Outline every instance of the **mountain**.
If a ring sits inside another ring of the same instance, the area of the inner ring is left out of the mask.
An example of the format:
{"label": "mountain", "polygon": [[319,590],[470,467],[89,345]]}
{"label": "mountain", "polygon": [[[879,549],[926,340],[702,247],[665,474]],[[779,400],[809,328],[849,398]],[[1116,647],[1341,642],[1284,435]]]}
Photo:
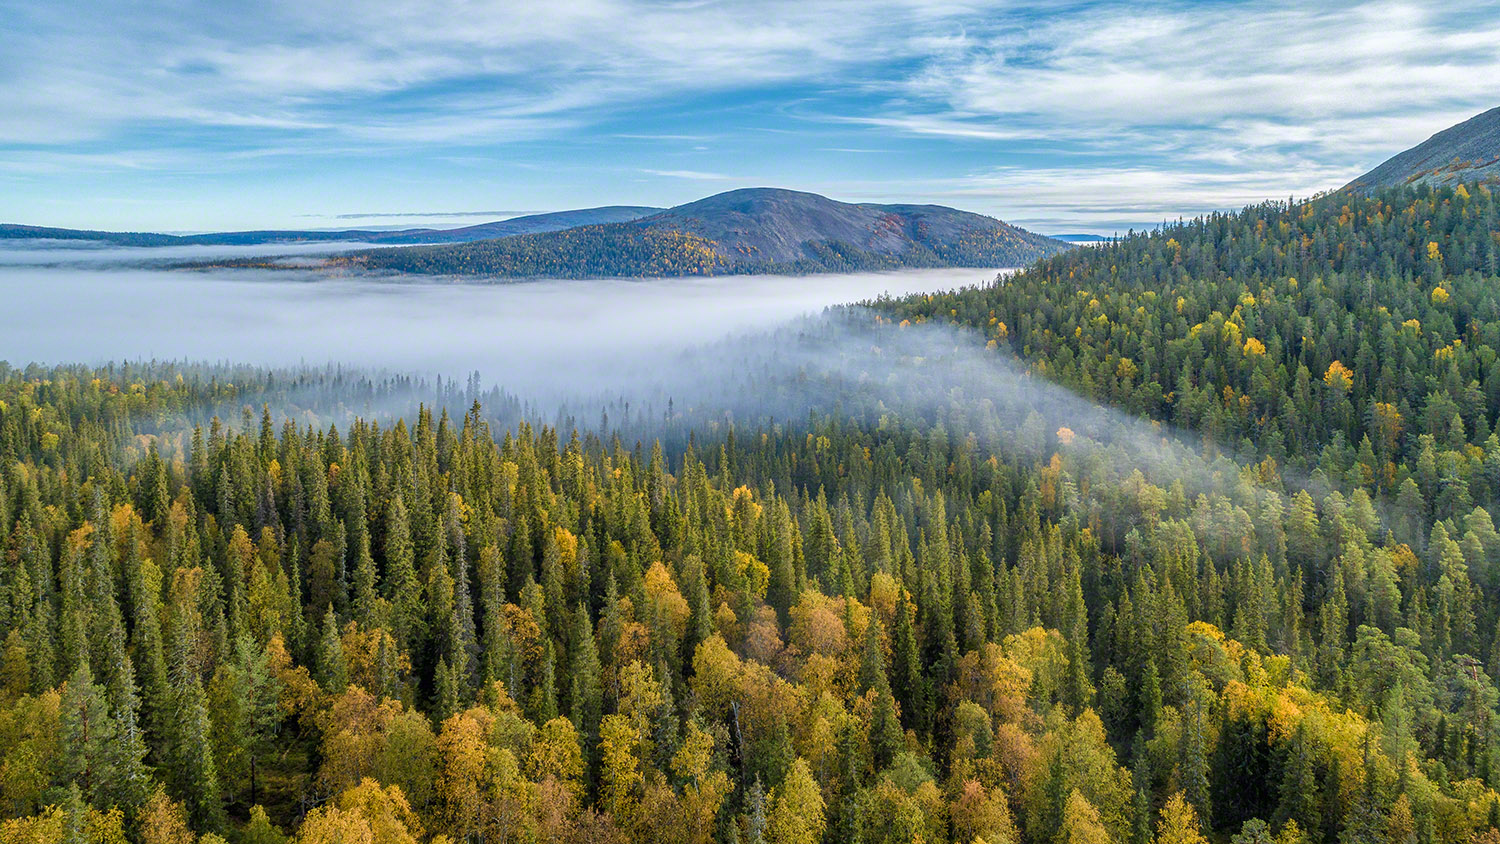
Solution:
{"label": "mountain", "polygon": [[382,238],[423,233],[441,236],[438,230],[415,229],[398,232],[351,230],[327,231],[270,230],[178,235],[143,232],[117,232],[44,227],[13,224],[0,224],[0,240],[22,240],[39,239],[105,243],[119,246],[154,247],[200,245],[246,245],[309,242],[379,242]]}
{"label": "mountain", "polygon": [[308,230],[264,230],[181,235],[135,232],[114,232],[0,224],[0,239],[43,239],[100,242],[123,246],[247,245],[309,242],[409,243],[457,243],[523,234],[549,232],[585,225],[628,221],[661,212],[661,208],[638,206],[607,206],[530,215],[454,229],[408,229],[395,231],[349,230],[326,231]]}
{"label": "mountain", "polygon": [[1422,143],[1393,157],[1349,184],[1346,188],[1365,191],[1386,187],[1417,183],[1438,186],[1477,181],[1500,182],[1500,106],[1438,133]]}
{"label": "mountain", "polygon": [[774,188],[750,188],[726,192],[634,220],[452,245],[362,251],[330,260],[333,265],[361,269],[430,274],[464,274],[503,277],[584,277],[785,272],[804,273],[951,266],[1016,266],[1069,249],[1068,244],[1006,224],[994,218],[936,205],[848,204],[810,193]]}
{"label": "mountain", "polygon": [[454,229],[434,231],[392,232],[374,238],[371,242],[392,243],[413,242],[429,243],[438,242],[465,242],[528,234],[552,232],[581,226],[631,221],[662,212],[663,208],[640,206],[605,206],[601,207],[530,215]]}
{"label": "mountain", "polygon": [[[1092,399],[1159,420],[1257,460],[1268,457],[1305,478],[1319,473],[1393,495],[1409,478],[1422,479],[1419,461],[1444,466],[1441,451],[1474,448],[1465,460],[1500,460],[1500,364],[1500,192],[1413,184],[1360,193],[1335,192],[1304,203],[1270,202],[1137,233],[1031,265],[996,284],[910,298],[890,304],[891,318],[966,323],[1050,378]],[[1462,496],[1440,495],[1435,473],[1425,492],[1439,501],[1434,520],[1469,511],[1472,501],[1500,502],[1500,472],[1489,473],[1493,491],[1479,492],[1474,474]]]}

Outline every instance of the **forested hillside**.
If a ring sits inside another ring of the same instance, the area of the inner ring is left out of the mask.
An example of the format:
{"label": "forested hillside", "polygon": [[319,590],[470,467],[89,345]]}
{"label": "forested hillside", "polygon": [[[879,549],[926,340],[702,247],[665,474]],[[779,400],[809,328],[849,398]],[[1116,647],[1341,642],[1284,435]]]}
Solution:
{"label": "forested hillside", "polygon": [[[1496,205],[1488,191],[1405,189],[1366,199],[1336,194],[1303,206],[1265,205],[1065,254],[990,286],[829,316],[880,328],[851,345],[871,361],[944,321],[972,324],[995,372],[1014,354],[1043,376],[1181,429],[1202,457],[1123,417],[1120,438],[1055,393],[982,378],[963,390],[925,372],[935,355],[908,351],[900,379],[875,366],[825,376],[877,395],[766,423],[651,412],[658,436],[497,422],[494,408],[405,413],[407,387],[332,371],[305,375],[149,367],[0,369],[0,840],[168,844],[566,842],[1161,844],[1463,843],[1500,841],[1496,715],[1500,700],[1500,539],[1491,510],[1500,492],[1500,376],[1494,372]],[[885,384],[933,386],[918,402],[880,394]],[[806,365],[791,380],[813,395],[825,394]],[[384,407],[396,420],[350,419],[357,407]]]}
{"label": "forested hillside", "polygon": [[459,228],[443,229],[417,228],[392,231],[348,229],[328,230],[257,230],[178,235],[140,232],[121,232],[69,229],[0,223],[0,242],[48,240],[93,242],[135,247],[151,247],[205,245],[270,245],[313,242],[398,243],[453,243],[561,230],[581,226],[637,219],[664,209],[635,206],[606,206],[602,207],[533,214]]}
{"label": "forested hillside", "polygon": [[448,245],[369,250],[330,260],[334,267],[404,273],[567,278],[774,273],[795,274],[957,266],[1015,267],[1068,248],[1067,244],[1010,225],[993,218],[941,206],[850,204],[805,192],[768,188],[753,188],[725,192],[629,222],[583,226],[567,230]]}
{"label": "forested hillside", "polygon": [[1493,185],[1500,180],[1500,108],[1494,108],[1437,133],[1422,143],[1397,155],[1350,183],[1348,189],[1369,190],[1411,184],[1426,184],[1436,186],[1452,186],[1462,183],[1488,182]]}
{"label": "forested hillside", "polygon": [[559,278],[706,275],[727,270],[727,262],[717,254],[711,241],[675,230],[636,229],[628,223],[582,226],[558,232],[520,235],[445,246],[419,246],[370,250],[330,261],[333,268],[407,273]]}
{"label": "forested hillside", "polygon": [[1273,470],[1215,473],[1211,487],[1159,486],[1067,429],[1018,432],[1052,444],[1045,459],[981,451],[972,432],[991,427],[966,398],[932,417],[859,425],[825,415],[798,427],[706,436],[674,451],[547,429],[491,430],[478,409],[461,419],[421,414],[407,424],[311,428],[245,414],[236,426],[182,427],[191,409],[223,402],[226,385],[147,372],[9,371],[0,386],[1,570],[0,785],[6,841],[107,840],[381,841],[1196,841],[1215,830],[1249,841],[1462,840],[1493,825],[1500,799],[1491,788],[1499,535],[1479,508],[1400,541],[1367,493],[1285,496]]}
{"label": "forested hillside", "polygon": [[887,303],[903,319],[955,321],[983,330],[993,344],[1021,357],[1034,371],[1073,387],[1084,395],[1200,434],[1206,443],[1246,456],[1268,457],[1308,474],[1321,472],[1329,483],[1355,485],[1442,518],[1456,517],[1476,503],[1490,505],[1500,493],[1500,440],[1494,436],[1500,415],[1500,211],[1490,188],[1391,188],[1369,197],[1343,191],[1303,204],[1270,203],[1126,238],[1098,248],[1074,250],[984,287]]}

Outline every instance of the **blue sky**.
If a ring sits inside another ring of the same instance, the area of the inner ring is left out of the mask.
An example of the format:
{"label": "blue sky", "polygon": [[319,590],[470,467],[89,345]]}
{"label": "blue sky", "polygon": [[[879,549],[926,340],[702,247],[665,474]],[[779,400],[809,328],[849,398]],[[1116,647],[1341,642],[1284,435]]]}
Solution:
{"label": "blue sky", "polygon": [[1500,104],[1500,3],[1023,3],[950,0],[695,2],[564,0],[530,3],[333,0],[136,0],[132,2],[0,0],[0,221],[87,228],[151,230],[464,224],[522,213],[606,204],[672,205],[733,187],[771,185],[815,191],[845,200],[935,202],[987,213],[1041,231],[1107,233],[1203,212],[1333,188],[1440,129]]}

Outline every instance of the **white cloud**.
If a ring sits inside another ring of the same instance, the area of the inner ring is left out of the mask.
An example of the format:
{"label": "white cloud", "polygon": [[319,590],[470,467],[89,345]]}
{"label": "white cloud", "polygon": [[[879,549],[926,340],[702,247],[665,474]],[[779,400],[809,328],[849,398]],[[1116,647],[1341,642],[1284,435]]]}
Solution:
{"label": "white cloud", "polygon": [[718,182],[737,181],[738,177],[720,173],[681,169],[669,170],[642,168],[640,172],[652,175],[696,181],[713,181]]}
{"label": "white cloud", "polygon": [[1234,209],[1269,199],[1305,198],[1332,185],[1342,185],[1361,173],[1360,168],[1305,164],[1285,170],[1212,173],[1144,167],[1108,168],[996,168],[941,185],[937,193],[955,204],[993,208],[1014,223],[1051,232],[1064,223],[1088,231],[1111,234],[1122,220],[1139,227],[1225,209]]}
{"label": "white cloud", "polygon": [[1085,15],[1060,17],[1002,33],[957,55],[932,60],[904,83],[905,95],[924,107],[877,120],[915,133],[1005,137],[1030,131],[1045,139],[1067,131],[1108,144],[1124,133],[1157,127],[1174,133],[1197,132],[1188,142],[1214,141],[1250,148],[1279,144],[1328,146],[1346,155],[1409,145],[1454,121],[1496,104],[1500,74],[1500,16],[1470,5],[1257,3],[1229,5],[1108,6]]}
{"label": "white cloud", "polygon": [[[107,0],[82,13],[70,4],[31,9],[7,35],[0,57],[0,113],[15,119],[0,121],[0,139],[29,142],[102,136],[118,126],[154,121],[341,132],[374,141],[413,142],[516,139],[577,124],[581,112],[595,118],[612,110],[691,91],[707,91],[814,78],[851,64],[922,54],[937,42],[911,40],[901,30],[903,21],[933,17],[938,36],[952,29],[951,12],[920,11],[899,0],[865,3],[661,3],[618,0],[560,0],[543,4],[456,2],[437,9],[428,4],[396,2],[275,2],[242,6],[232,18],[205,2],[127,3]],[[0,2],[0,15],[26,1]]]}
{"label": "white cloud", "polygon": [[699,182],[734,181],[727,173],[777,170],[778,161],[741,161],[736,144],[714,124],[656,126],[635,118],[655,108],[681,116],[707,98],[745,89],[773,100],[786,85],[797,85],[796,100],[764,106],[786,120],[766,130],[817,129],[816,150],[900,147],[925,164],[868,186],[888,198],[981,203],[1006,218],[1106,223],[1139,210],[1148,219],[1331,188],[1444,127],[1500,103],[1500,1],[1436,2],[1035,3],[1027,7],[1004,0],[694,0],[551,0],[545,3],[454,0],[439,7],[419,0],[278,0],[229,6],[198,0],[98,0],[67,3],[0,1],[0,172],[38,177],[113,169],[203,173],[265,160],[405,150],[481,169],[504,143],[582,135],[599,123],[604,138],[715,142],[652,170],[631,153],[549,163]]}

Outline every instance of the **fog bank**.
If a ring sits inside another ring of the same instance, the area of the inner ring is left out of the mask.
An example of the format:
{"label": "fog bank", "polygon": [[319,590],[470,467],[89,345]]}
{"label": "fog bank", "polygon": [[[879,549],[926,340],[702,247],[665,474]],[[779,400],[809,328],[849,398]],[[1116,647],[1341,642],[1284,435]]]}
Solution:
{"label": "fog bank", "polygon": [[123,246],[97,241],[46,239],[0,240],[0,273],[11,267],[31,267],[101,269],[149,268],[180,263],[263,257],[270,259],[293,260],[303,256],[321,256],[374,247],[379,245],[352,241],[261,244],[189,244],[160,247]]}
{"label": "fog bank", "polygon": [[[794,277],[769,276],[502,283],[419,282],[249,270],[185,271],[0,265],[0,293],[11,306],[0,312],[0,358],[13,365],[129,361],[225,362],[237,365],[196,371],[245,387],[237,400],[192,412],[196,422],[216,413],[231,423],[266,400],[275,412],[318,427],[351,417],[411,418],[419,403],[460,414],[478,400],[503,428],[520,419],[611,432],[680,449],[690,436],[772,424],[797,426],[812,418],[854,421],[877,430],[892,425],[975,437],[980,450],[1022,460],[1045,460],[1057,449],[1123,476],[1136,468],[1162,486],[1181,480],[1191,492],[1243,490],[1238,466],[1226,459],[1209,460],[1157,426],[1094,404],[1026,370],[1023,364],[990,349],[974,331],[945,325],[896,326],[863,307],[831,307],[888,293],[897,296],[990,281],[995,270],[947,270]],[[146,367],[131,378],[162,377],[172,367]],[[248,371],[247,366],[282,368],[278,373]]]}
{"label": "fog bank", "polygon": [[278,367],[332,363],[458,379],[478,370],[487,383],[542,402],[577,393],[629,392],[621,382],[658,369],[683,350],[737,334],[767,330],[828,306],[886,294],[898,295],[978,283],[994,278],[995,270],[939,270],[794,277],[752,276],[626,280],[577,280],[490,284],[333,277],[309,272],[235,270],[201,271],[10,265],[0,256],[0,358],[13,364],[100,363],[128,360],[220,361]]}

